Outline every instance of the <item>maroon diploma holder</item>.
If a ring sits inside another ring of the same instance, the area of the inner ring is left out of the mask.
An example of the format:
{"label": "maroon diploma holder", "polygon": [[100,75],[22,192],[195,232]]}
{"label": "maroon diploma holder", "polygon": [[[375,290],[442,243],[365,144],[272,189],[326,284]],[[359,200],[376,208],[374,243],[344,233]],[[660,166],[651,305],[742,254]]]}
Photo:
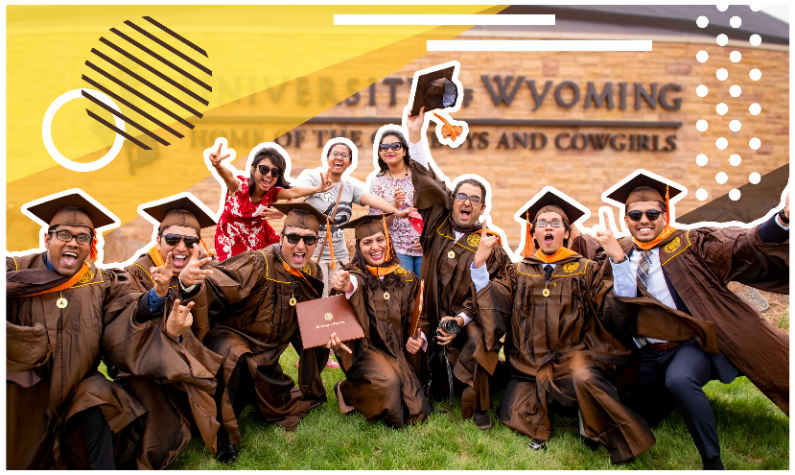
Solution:
{"label": "maroon diploma holder", "polygon": [[353,310],[343,293],[329,298],[315,299],[296,304],[296,312],[304,348],[310,348],[324,346],[328,343],[331,333],[336,333],[341,341],[347,341],[365,337],[364,333]]}

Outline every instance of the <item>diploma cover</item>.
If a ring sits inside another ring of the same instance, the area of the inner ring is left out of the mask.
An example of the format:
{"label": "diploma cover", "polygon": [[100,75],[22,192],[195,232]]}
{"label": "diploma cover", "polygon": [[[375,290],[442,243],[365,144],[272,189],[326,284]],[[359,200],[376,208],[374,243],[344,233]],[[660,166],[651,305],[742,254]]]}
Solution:
{"label": "diploma cover", "polygon": [[336,333],[341,341],[353,340],[364,337],[364,333],[353,310],[343,293],[329,298],[315,299],[296,304],[296,311],[303,347],[308,348],[323,346],[327,344],[332,333]]}
{"label": "diploma cover", "polygon": [[416,332],[423,307],[424,285],[424,280],[421,280],[417,295],[415,298],[415,303],[410,322],[410,326],[409,337],[413,339],[416,335]]}

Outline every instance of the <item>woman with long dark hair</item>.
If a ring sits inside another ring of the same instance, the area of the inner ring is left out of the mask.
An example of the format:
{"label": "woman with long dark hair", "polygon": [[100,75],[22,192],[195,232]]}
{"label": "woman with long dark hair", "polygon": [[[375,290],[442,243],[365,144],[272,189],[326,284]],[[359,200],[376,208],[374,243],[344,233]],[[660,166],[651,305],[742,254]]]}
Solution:
{"label": "woman with long dark hair", "polygon": [[270,209],[270,205],[278,200],[289,200],[327,191],[333,187],[333,183],[328,179],[328,172],[322,176],[321,183],[314,187],[292,187],[285,178],[286,160],[276,148],[266,147],[258,150],[251,161],[249,177],[239,172],[230,164],[224,165],[223,161],[232,154],[223,150],[224,143],[220,141],[218,147],[209,153],[209,161],[217,172],[226,188],[224,207],[215,232],[215,246],[218,259],[222,261],[245,251],[261,249],[278,242],[279,238],[267,220],[282,218],[282,214],[276,210]]}
{"label": "woman with long dark hair", "polygon": [[331,335],[327,348],[333,348],[347,379],[338,383],[335,388],[341,413],[347,413],[357,409],[370,421],[381,416],[389,426],[399,428],[405,424],[422,421],[429,415],[430,409],[419,380],[406,358],[406,354],[415,354],[425,347],[425,337],[419,329],[411,336],[411,318],[419,282],[415,274],[401,267],[391,245],[383,215],[365,215],[341,227],[355,229],[356,249],[352,262],[334,276],[332,286],[335,292],[345,294],[364,331],[365,337],[343,344],[335,334]]}

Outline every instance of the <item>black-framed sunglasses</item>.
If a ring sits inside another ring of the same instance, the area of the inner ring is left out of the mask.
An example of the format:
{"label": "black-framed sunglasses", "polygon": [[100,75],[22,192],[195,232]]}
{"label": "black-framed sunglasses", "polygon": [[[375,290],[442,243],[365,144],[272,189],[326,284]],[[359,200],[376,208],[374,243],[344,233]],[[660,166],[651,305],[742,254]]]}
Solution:
{"label": "black-framed sunglasses", "polygon": [[92,235],[84,234],[77,234],[75,235],[66,230],[57,230],[48,232],[52,235],[54,234],[57,239],[64,242],[70,242],[74,238],[78,244],[83,245],[89,245],[93,239]]}
{"label": "black-framed sunglasses", "polygon": [[184,241],[187,248],[191,249],[200,242],[200,238],[191,236],[185,236],[177,234],[172,234],[170,233],[163,236],[167,245],[172,246],[178,245],[180,241]]}
{"label": "black-framed sunglasses", "polygon": [[275,167],[269,167],[265,165],[261,164],[258,165],[258,170],[260,174],[265,175],[269,174],[270,172],[273,177],[278,177],[281,173],[279,169]]}
{"label": "black-framed sunglasses", "polygon": [[401,150],[403,145],[399,142],[393,142],[395,143],[387,144],[383,144],[383,143],[379,145],[379,151],[384,152],[391,148],[392,150],[396,152]]}
{"label": "black-framed sunglasses", "polygon": [[293,233],[288,234],[283,234],[287,239],[288,242],[293,245],[297,245],[302,238],[304,242],[307,246],[315,245],[319,237],[315,235],[301,235]]}
{"label": "black-framed sunglasses", "polygon": [[456,194],[456,200],[463,203],[464,202],[465,202],[468,198],[472,204],[475,205],[479,204],[483,201],[482,200],[480,196],[469,196],[463,193],[460,193]]}
{"label": "black-framed sunglasses", "polygon": [[[626,213],[630,220],[637,222],[641,220],[643,216],[644,212],[638,210],[634,210]],[[651,221],[655,221],[664,213],[661,211],[652,209],[645,212],[646,217]]]}

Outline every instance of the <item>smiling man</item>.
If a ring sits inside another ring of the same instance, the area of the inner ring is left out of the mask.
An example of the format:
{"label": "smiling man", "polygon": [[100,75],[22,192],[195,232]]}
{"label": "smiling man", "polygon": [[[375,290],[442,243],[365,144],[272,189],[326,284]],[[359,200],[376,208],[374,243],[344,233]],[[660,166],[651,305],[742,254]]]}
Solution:
{"label": "smiling man", "polygon": [[[180,344],[180,338],[191,325],[190,304],[183,306],[167,300],[167,281],[160,279],[151,291],[142,294],[124,271],[97,268],[93,263],[97,256],[96,240],[98,231],[114,225],[114,220],[82,192],[77,191],[41,200],[27,208],[27,214],[46,224],[45,251],[7,258],[7,448],[9,469],[114,469],[136,451],[131,447],[146,411],[132,394],[104,377],[98,370],[100,359],[105,358],[124,371],[211,395],[216,387],[211,371],[216,372],[220,359],[213,364],[195,359],[188,363],[191,351]],[[174,306],[169,316],[164,318],[168,308]],[[161,436],[169,443],[170,433]]]}
{"label": "smiling man", "polygon": [[537,250],[518,263],[509,263],[494,277],[490,277],[485,264],[489,255],[499,242],[493,236],[482,239],[471,266],[472,278],[477,290],[478,321],[482,326],[487,349],[499,348],[499,338],[505,335],[505,353],[510,379],[497,412],[498,419],[511,428],[531,437],[530,450],[543,450],[552,430],[549,408],[550,398],[567,407],[578,408],[581,420],[580,435],[589,440],[606,446],[614,463],[625,462],[649,449],[656,442],[646,422],[620,402],[617,392],[608,378],[616,372],[616,365],[624,363],[630,352],[604,328],[601,322],[604,301],[612,286],[608,266],[601,266],[568,249],[572,226],[584,213],[552,192],[546,192],[522,213],[532,223],[529,230]]}
{"label": "smiling man", "polygon": [[[209,348],[226,359],[217,377],[220,384],[216,399],[219,410],[218,419],[225,422],[218,435],[218,459],[225,462],[233,461],[237,455],[236,445],[242,440],[235,418],[230,424],[221,411],[232,410],[236,419],[248,403],[254,403],[258,413],[267,422],[279,425],[289,431],[294,431],[307,412],[327,400],[320,374],[328,359],[329,350],[325,348],[303,349],[295,309],[297,303],[321,297],[323,289],[322,272],[310,258],[317,244],[319,228],[326,223],[326,217],[307,203],[273,204],[273,207],[286,214],[280,242],[258,251],[248,251],[213,265],[213,273],[201,286],[196,297],[198,315],[206,314],[213,327],[202,342]],[[278,360],[291,342],[300,355],[299,388],[283,371]]]}
{"label": "smiling man", "polygon": [[766,291],[789,293],[789,205],[756,227],[705,227],[683,230],[669,224],[669,197],[674,197],[682,191],[645,173],[640,173],[609,194],[609,198],[625,205],[624,222],[632,236],[618,242],[609,229],[592,236],[610,259],[615,277],[614,295],[609,298],[613,324],[618,331],[630,334],[640,349],[640,371],[637,384],[645,395],[645,416],[653,426],[675,408],[679,410],[700,454],[704,469],[723,469],[716,423],[707,397],[702,388],[708,381],[716,379],[727,385],[742,373],[788,415],[789,399],[789,339],[787,333],[774,327],[745,302],[727,288],[728,282],[735,281]]}
{"label": "smiling man", "polygon": [[[489,378],[497,368],[499,350],[489,352],[484,345],[480,326],[475,320],[475,309],[464,305],[472,297],[470,268],[481,239],[482,224],[480,218],[486,205],[487,191],[482,179],[468,178],[460,180],[452,191],[436,178],[425,156],[426,147],[418,144],[421,140],[420,125],[425,118],[421,115],[408,118],[412,179],[415,191],[414,205],[422,217],[424,223],[420,241],[423,251],[423,258],[420,279],[424,281],[424,311],[428,317],[422,329],[428,335],[434,335],[441,321],[454,319],[461,328],[460,334],[452,334],[440,329],[438,339],[431,338],[428,354],[421,352],[408,356],[430,396],[435,399],[450,398],[457,384],[462,386],[461,412],[464,419],[472,417],[476,426],[484,431],[494,425],[487,412],[491,407],[490,383]],[[487,257],[487,270],[493,276],[511,260],[501,246]]]}

